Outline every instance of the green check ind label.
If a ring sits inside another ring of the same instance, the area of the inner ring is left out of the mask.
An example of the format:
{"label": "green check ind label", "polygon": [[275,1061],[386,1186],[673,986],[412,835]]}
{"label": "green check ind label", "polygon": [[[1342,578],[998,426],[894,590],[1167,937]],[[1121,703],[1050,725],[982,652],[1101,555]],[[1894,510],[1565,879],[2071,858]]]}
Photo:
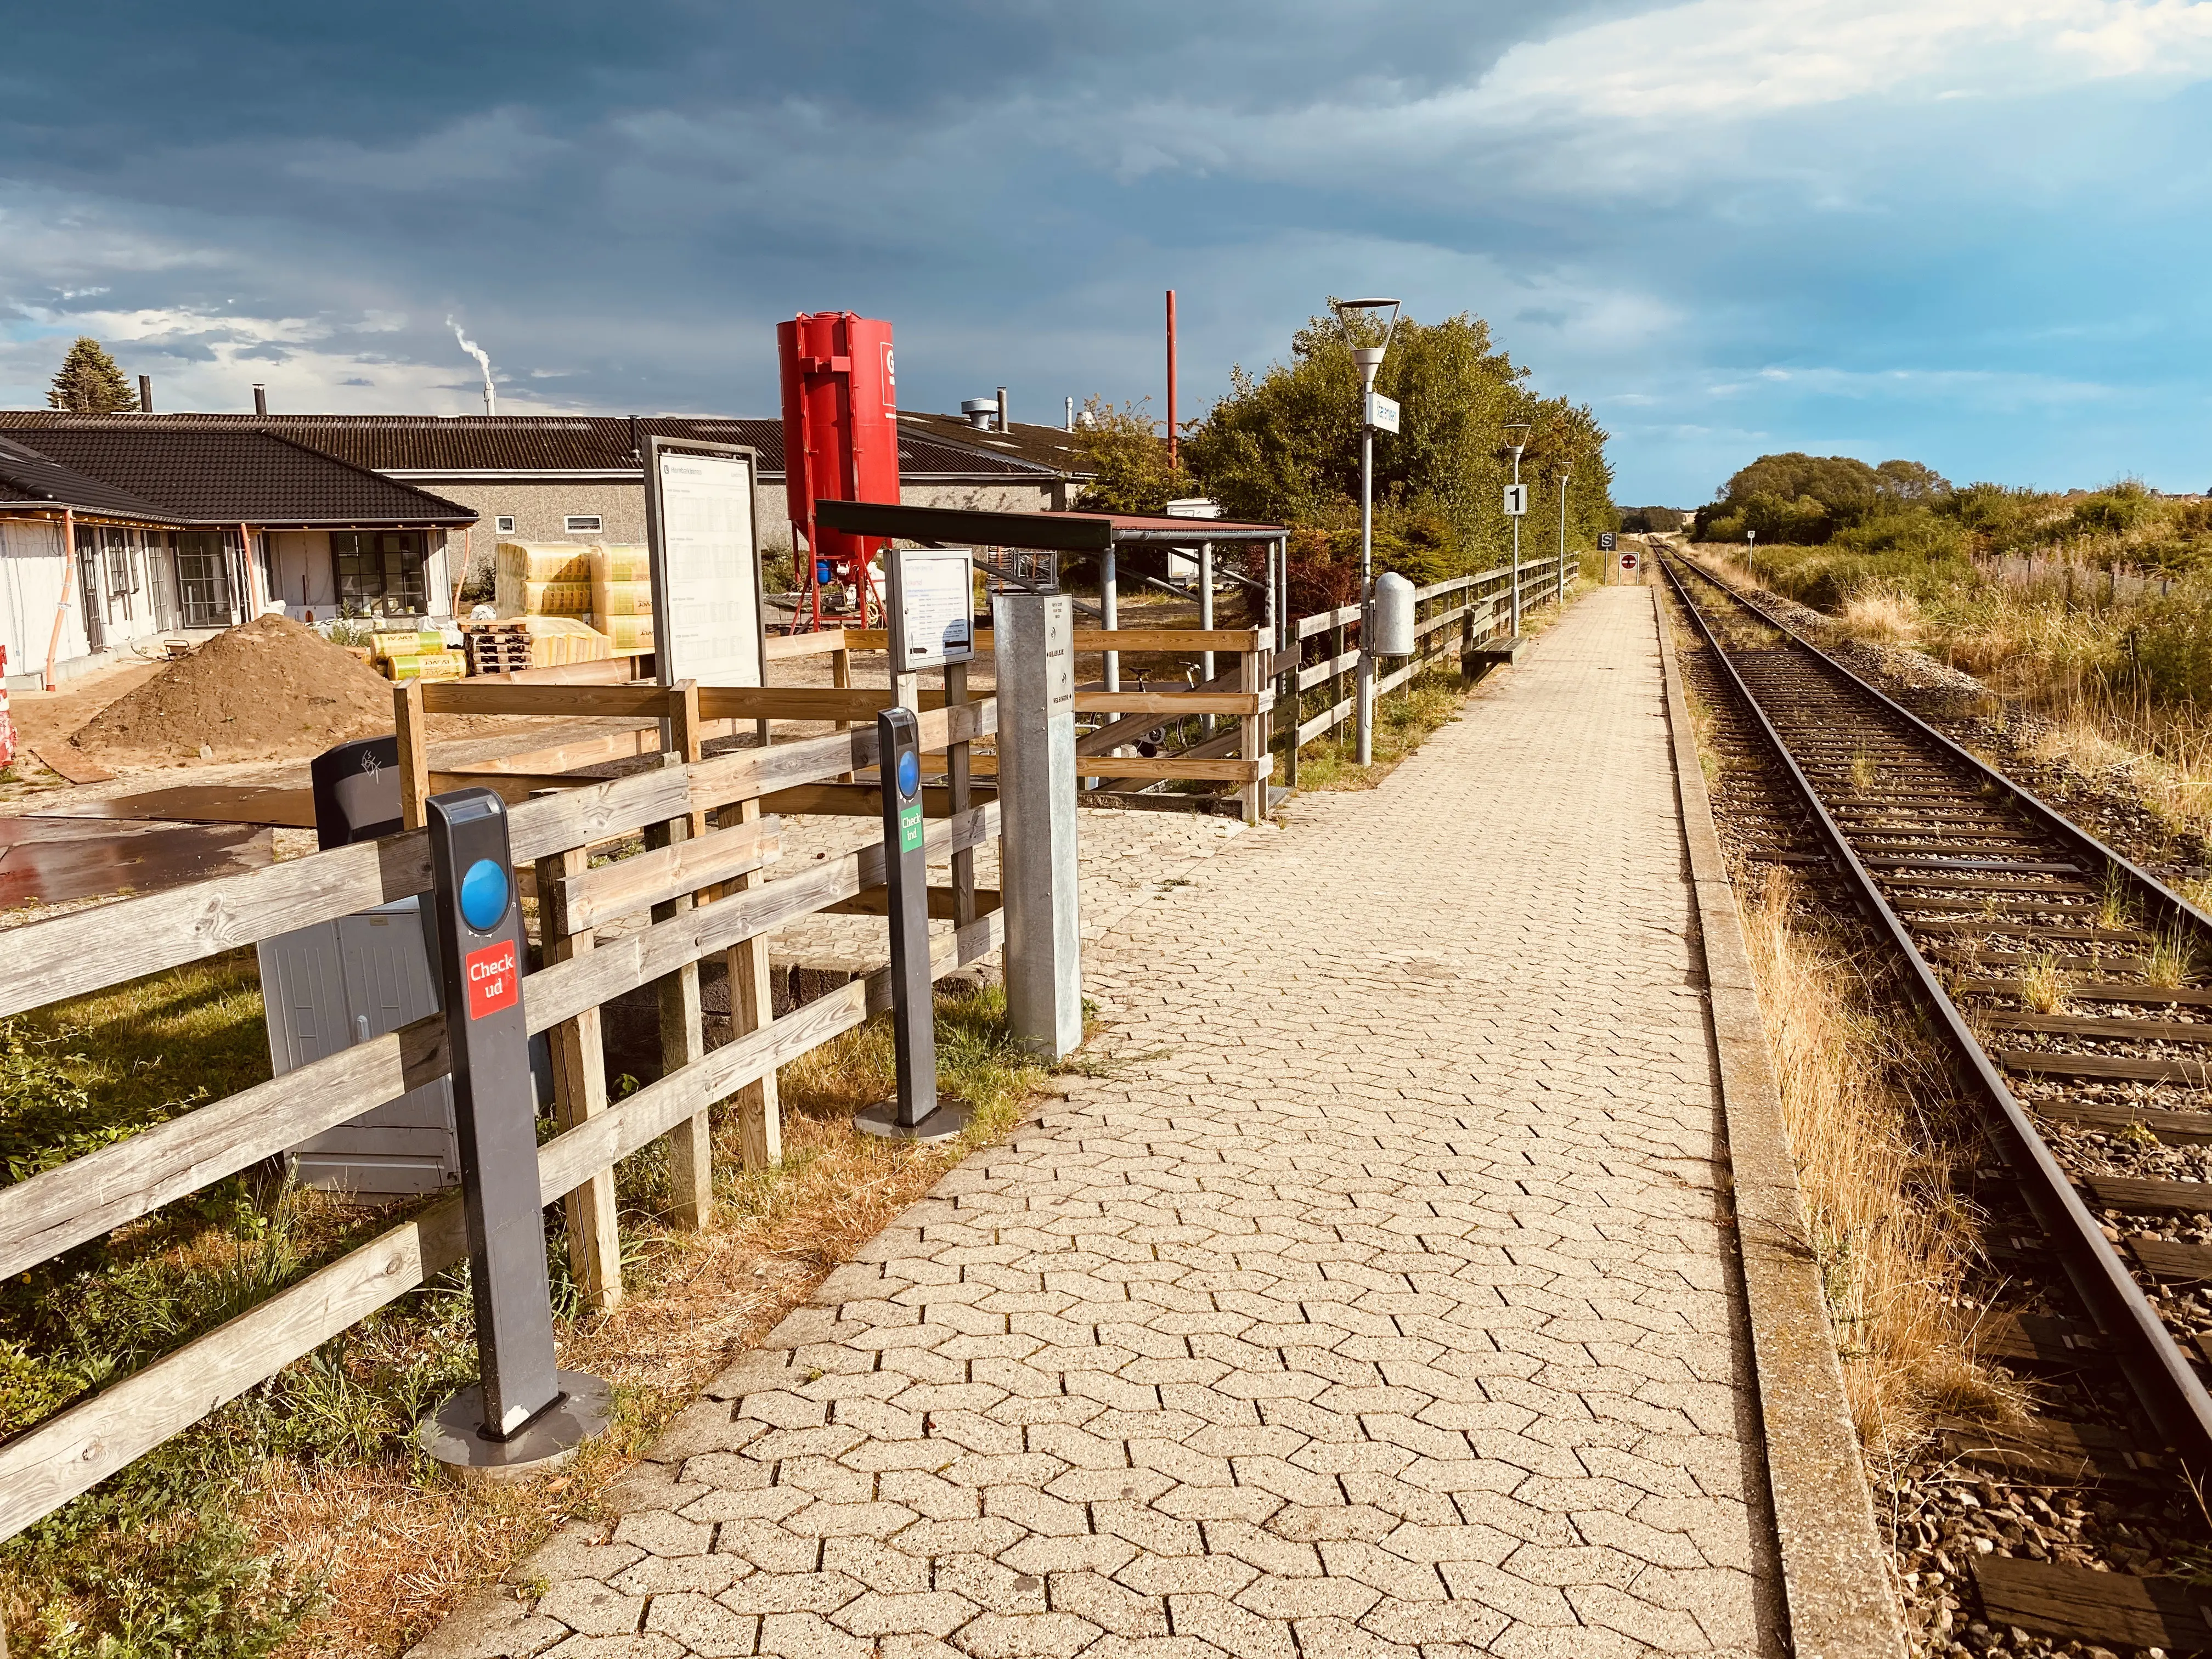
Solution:
{"label": "green check ind label", "polygon": [[922,848],[924,838],[923,811],[921,802],[918,799],[901,807],[899,814],[899,848],[902,853],[918,851]]}

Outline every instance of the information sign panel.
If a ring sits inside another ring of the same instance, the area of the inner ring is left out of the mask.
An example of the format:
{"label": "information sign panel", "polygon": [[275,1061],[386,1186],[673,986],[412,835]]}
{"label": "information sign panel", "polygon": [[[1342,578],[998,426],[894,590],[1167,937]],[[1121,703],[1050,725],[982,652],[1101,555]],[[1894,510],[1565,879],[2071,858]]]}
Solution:
{"label": "information sign panel", "polygon": [[1527,499],[1528,487],[1521,483],[1504,486],[1503,493],[1504,511],[1506,515],[1513,517],[1525,516],[1527,510]]}
{"label": "information sign panel", "polygon": [[647,524],[658,681],[668,686],[689,678],[704,685],[757,686],[764,684],[764,622],[755,508],[756,452],[744,447],[651,437],[645,438]]}
{"label": "information sign panel", "polygon": [[1397,402],[1377,392],[1367,393],[1366,424],[1379,430],[1395,434],[1400,431],[1400,406]]}
{"label": "information sign panel", "polygon": [[892,548],[887,556],[890,570],[890,643],[892,672],[903,673],[969,661],[973,656],[974,560],[970,550]]}

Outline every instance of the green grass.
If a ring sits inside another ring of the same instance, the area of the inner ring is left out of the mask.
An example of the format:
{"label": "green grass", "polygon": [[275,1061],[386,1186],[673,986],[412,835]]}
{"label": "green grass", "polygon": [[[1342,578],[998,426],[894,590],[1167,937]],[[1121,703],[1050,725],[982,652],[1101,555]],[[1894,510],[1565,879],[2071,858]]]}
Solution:
{"label": "green grass", "polygon": [[1373,732],[1372,763],[1363,768],[1356,762],[1356,734],[1349,720],[1335,732],[1316,740],[1301,751],[1298,761],[1298,787],[1305,792],[1371,789],[1442,726],[1459,718],[1468,690],[1455,667],[1429,670],[1377,702]]}
{"label": "green grass", "polygon": [[[331,1562],[270,1549],[240,1518],[245,1496],[275,1459],[309,1474],[355,1467],[434,1487],[441,1479],[410,1437],[422,1413],[473,1376],[477,1366],[465,1267],[395,1302],[0,1547],[0,1597],[16,1659],[220,1659],[271,1653],[325,1601]],[[0,1285],[0,1434],[17,1432],[234,1316],[397,1221],[407,1210],[362,1211],[269,1182],[235,1177]],[[777,1247],[824,1266],[873,1234],[942,1165],[1006,1132],[1051,1069],[1013,1047],[1002,990],[941,990],[937,1018],[940,1088],[969,1100],[975,1115],[960,1143],[924,1150],[853,1133],[849,1113],[891,1092],[895,1071],[889,1017],[880,1015],[784,1069],[787,1160],[775,1171],[739,1170],[728,1113],[717,1113],[723,1218],[763,1228]],[[241,952],[0,1024],[0,1145],[13,1182],[268,1076],[261,1006],[252,952]],[[665,1155],[658,1143],[617,1168],[627,1262],[666,1242]],[[577,1305],[558,1227],[547,1237],[556,1311],[566,1326]],[[650,1270],[632,1278],[633,1294],[651,1295]]]}

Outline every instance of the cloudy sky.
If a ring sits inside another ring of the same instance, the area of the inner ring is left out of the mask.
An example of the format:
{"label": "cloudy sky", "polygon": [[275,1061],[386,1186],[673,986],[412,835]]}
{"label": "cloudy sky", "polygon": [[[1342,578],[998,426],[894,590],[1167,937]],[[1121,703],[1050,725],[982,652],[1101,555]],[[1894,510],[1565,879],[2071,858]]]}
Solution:
{"label": "cloudy sky", "polygon": [[2063,486],[2133,474],[2170,491],[2211,486],[2212,0],[1572,0],[1545,9],[1495,0],[1133,0],[1083,7],[1039,0],[627,1],[316,6],[223,0],[185,7],[76,0],[11,8],[0,71],[0,407],[36,404],[70,337],[93,332],[171,409],[244,410],[262,380],[276,410],[481,411],[477,378],[447,319],[489,349],[504,410],[774,412],[773,322],[801,309],[854,309],[894,321],[905,405],[944,410],[1006,383],[1018,419],[1058,420],[1066,395],[1162,400],[1161,291],[1179,291],[1185,415],[1224,390],[1231,364],[1263,365],[1329,294],[1395,293],[1419,317],[1479,313],[1544,390],[1590,403],[1612,433],[1620,500],[1692,505],[1753,455],[1784,448],[1923,459],[1951,476]]}

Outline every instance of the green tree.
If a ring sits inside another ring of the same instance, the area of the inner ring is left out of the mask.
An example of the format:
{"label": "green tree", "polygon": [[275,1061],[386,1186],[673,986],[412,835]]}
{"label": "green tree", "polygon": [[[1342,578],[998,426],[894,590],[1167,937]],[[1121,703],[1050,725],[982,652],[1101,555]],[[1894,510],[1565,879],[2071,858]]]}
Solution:
{"label": "green tree", "polygon": [[47,401],[51,408],[82,413],[107,413],[137,410],[137,401],[121,371],[95,338],[80,336],[74,343],[52,382]]}
{"label": "green tree", "polygon": [[1146,411],[1149,402],[1116,406],[1094,395],[1087,399],[1075,432],[1075,440],[1096,475],[1075,503],[1085,510],[1139,514],[1162,514],[1170,501],[1194,493],[1189,476],[1169,464],[1167,445]]}
{"label": "green tree", "polygon": [[[1570,539],[1583,543],[1614,523],[1603,433],[1587,408],[1533,395],[1524,370],[1493,345],[1486,323],[1463,313],[1431,325],[1401,318],[1391,338],[1376,389],[1401,403],[1401,431],[1376,435],[1376,563],[1421,581],[1477,569],[1502,557],[1511,542],[1500,495],[1512,471],[1506,424],[1523,421],[1531,427],[1521,472],[1532,497],[1523,554],[1536,558],[1550,547],[1562,472],[1568,472]],[[1193,476],[1232,518],[1285,524],[1304,532],[1293,544],[1304,561],[1357,559],[1360,447],[1360,378],[1351,348],[1367,342],[1333,315],[1312,319],[1292,337],[1291,359],[1256,375],[1235,368],[1231,392],[1196,425],[1182,448]],[[1319,586],[1343,586],[1315,574]],[[1293,570],[1293,605],[1301,576]]]}

